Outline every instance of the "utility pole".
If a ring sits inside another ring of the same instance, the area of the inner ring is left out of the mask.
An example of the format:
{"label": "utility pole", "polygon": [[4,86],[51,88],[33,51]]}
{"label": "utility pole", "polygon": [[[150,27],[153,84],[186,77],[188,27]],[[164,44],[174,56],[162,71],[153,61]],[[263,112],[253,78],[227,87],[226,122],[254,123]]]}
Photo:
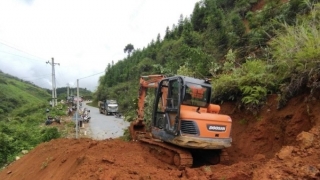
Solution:
{"label": "utility pole", "polygon": [[46,63],[51,65],[52,67],[52,106],[53,108],[56,104],[57,106],[57,98],[56,87],[55,74],[55,70],[54,66],[57,65],[61,65],[58,63],[54,63],[54,58],[52,58],[52,62],[50,63],[48,60]]}
{"label": "utility pole", "polygon": [[77,104],[76,119],[76,139],[78,139],[78,130],[79,126],[78,121],[79,123],[78,118],[78,113],[80,113],[79,108],[79,79],[77,79]]}
{"label": "utility pole", "polygon": [[69,98],[69,83],[67,83],[67,98]]}
{"label": "utility pole", "polygon": [[[76,119],[76,137],[78,140],[78,128],[79,126],[78,121],[79,123],[78,116],[78,112],[80,112],[79,109],[80,108],[79,105],[79,96],[80,98],[79,91],[79,80],[78,78],[77,80],[77,104]],[[104,73],[105,72],[101,72],[96,74],[95,74],[85,77],[79,79],[81,79],[87,78],[98,74]]]}

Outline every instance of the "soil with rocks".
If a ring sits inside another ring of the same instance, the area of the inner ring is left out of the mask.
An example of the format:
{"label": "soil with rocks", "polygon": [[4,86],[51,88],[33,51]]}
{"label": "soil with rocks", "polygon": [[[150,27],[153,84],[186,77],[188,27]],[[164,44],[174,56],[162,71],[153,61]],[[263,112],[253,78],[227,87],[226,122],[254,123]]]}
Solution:
{"label": "soil with rocks", "polygon": [[225,103],[221,105],[221,113],[230,115],[233,119],[232,134],[233,140],[232,147],[226,149],[230,157],[230,164],[208,165],[201,165],[180,170],[173,166],[162,162],[149,152],[146,146],[138,142],[126,142],[119,139],[110,139],[98,141],[83,137],[79,139],[71,138],[60,138],[39,145],[27,154],[0,171],[0,180],[28,180],[41,179],[68,180],[91,179],[95,180],[124,179],[162,179],[168,180],[172,179],[213,180],[257,180],[270,179],[289,180],[320,179],[320,98],[310,98],[307,94],[295,97],[288,102],[287,106],[279,110],[277,108],[277,95],[270,95],[266,103],[259,113],[255,115],[243,109],[238,109],[234,103]]}

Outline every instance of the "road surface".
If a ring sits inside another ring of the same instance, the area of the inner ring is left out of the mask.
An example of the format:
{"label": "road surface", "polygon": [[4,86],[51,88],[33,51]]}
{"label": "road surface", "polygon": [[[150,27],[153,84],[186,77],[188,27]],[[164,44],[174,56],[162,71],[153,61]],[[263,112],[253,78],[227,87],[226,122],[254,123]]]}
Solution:
{"label": "road surface", "polygon": [[89,124],[88,122],[89,134],[92,139],[98,140],[102,140],[110,138],[115,138],[119,137],[123,135],[124,129],[128,128],[129,124],[130,123],[125,121],[121,118],[116,118],[115,116],[111,115],[105,116],[107,115],[101,114],[99,113],[99,109],[95,107],[92,107],[85,104],[87,103],[83,103],[83,108],[86,108],[90,110],[90,114],[89,115],[91,118]]}

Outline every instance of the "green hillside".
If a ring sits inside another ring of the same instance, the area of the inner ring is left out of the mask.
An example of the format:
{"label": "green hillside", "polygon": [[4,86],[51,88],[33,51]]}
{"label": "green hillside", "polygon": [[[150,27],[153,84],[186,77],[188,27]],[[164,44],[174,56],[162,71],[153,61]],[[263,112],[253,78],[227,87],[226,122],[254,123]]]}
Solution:
{"label": "green hillside", "polygon": [[50,95],[46,90],[36,86],[33,84],[4,73],[0,71],[0,145],[0,167],[14,160],[17,155],[21,154],[21,150],[29,150],[31,149],[40,143],[51,140],[51,139],[60,137],[61,133],[57,128],[43,126],[46,119],[46,110],[49,109],[52,116],[61,115],[65,115],[61,104],[54,108],[50,107],[48,101],[50,99]]}
{"label": "green hillside", "polygon": [[255,113],[264,103],[268,94],[279,94],[279,108],[283,107],[289,99],[304,91],[315,92],[319,91],[320,69],[320,43],[319,39],[320,35],[319,27],[320,21],[320,5],[318,0],[292,0],[288,1],[276,0],[202,0],[195,4],[193,12],[190,17],[181,17],[171,28],[167,27],[166,32],[163,38],[160,34],[143,49],[134,49],[134,44],[124,45],[125,52],[129,52],[127,58],[118,61],[107,66],[105,75],[100,77],[99,85],[95,94],[95,100],[111,98],[117,99],[123,111],[133,115],[136,108],[134,103],[137,99],[139,79],[140,75],[157,74],[163,74],[170,76],[177,74],[190,76],[198,78],[208,78],[212,79],[213,90],[212,94],[214,103],[221,103],[225,101],[236,101],[242,107]]}
{"label": "green hillside", "polygon": [[15,109],[17,109],[24,106],[28,106],[31,104],[38,104],[47,102],[50,97],[50,94],[45,90],[35,85],[17,78],[5,73],[1,72],[0,73],[0,114],[7,114],[11,112]]}

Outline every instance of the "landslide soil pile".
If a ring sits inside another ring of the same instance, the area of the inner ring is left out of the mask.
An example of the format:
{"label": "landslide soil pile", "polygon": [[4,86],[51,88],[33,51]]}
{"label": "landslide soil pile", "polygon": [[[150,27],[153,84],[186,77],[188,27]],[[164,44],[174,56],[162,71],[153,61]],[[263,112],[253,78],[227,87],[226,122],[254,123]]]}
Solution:
{"label": "landslide soil pile", "polygon": [[93,179],[101,180],[116,179],[195,179],[229,180],[268,179],[320,179],[320,102],[319,98],[311,98],[307,95],[301,95],[289,101],[287,106],[277,111],[277,95],[271,95],[259,114],[253,115],[242,109],[238,109],[234,103],[223,103],[221,113],[228,114],[233,118],[233,125],[232,129],[233,143],[232,147],[227,150],[231,159],[228,164],[212,165],[198,165],[194,167],[180,170],[159,160],[149,153],[148,149],[138,142],[125,142],[118,139],[111,139],[99,141],[86,138],[76,139],[57,139],[41,144],[20,159],[14,162],[0,172],[0,180],[42,179],[66,180]]}

